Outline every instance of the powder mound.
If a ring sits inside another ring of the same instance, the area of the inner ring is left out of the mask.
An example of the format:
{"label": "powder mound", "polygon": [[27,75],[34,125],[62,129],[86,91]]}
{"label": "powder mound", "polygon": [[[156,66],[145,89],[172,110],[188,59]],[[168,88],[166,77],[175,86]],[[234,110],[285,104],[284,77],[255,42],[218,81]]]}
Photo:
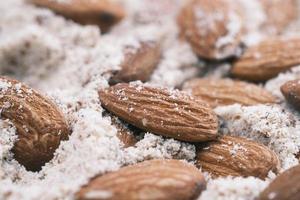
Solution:
{"label": "powder mound", "polygon": [[136,146],[125,149],[124,156],[124,164],[131,164],[145,160],[149,159],[160,158],[166,158],[170,159],[172,158],[181,159],[185,159],[189,161],[193,160],[196,156],[195,151],[195,146],[187,143],[180,142],[176,140],[172,139],[164,139],[163,137],[155,135],[150,133],[146,133],[144,138],[135,145]]}
{"label": "powder mound", "polygon": [[235,178],[228,177],[226,178],[221,178],[213,180],[212,180],[208,183],[207,188],[198,199],[199,200],[205,200],[209,199],[220,200],[234,200],[232,199],[241,200],[251,200],[258,196],[260,192],[261,191],[267,186],[267,182],[265,182],[257,178],[252,177],[244,178],[239,177]]}
{"label": "powder mound", "polygon": [[16,33],[16,35],[9,38],[0,42],[0,73],[6,75],[12,76],[17,78],[20,80],[27,76],[30,76],[35,79],[39,79],[44,76],[51,71],[55,70],[64,55],[62,48],[59,41],[55,38],[35,26],[30,26]]}

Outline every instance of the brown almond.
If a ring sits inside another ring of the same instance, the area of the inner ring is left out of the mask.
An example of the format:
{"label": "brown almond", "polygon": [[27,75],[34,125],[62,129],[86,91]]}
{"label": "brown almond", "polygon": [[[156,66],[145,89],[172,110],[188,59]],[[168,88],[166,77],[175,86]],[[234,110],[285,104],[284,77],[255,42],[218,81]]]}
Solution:
{"label": "brown almond", "polygon": [[141,42],[139,47],[137,49],[134,47],[127,47],[125,50],[125,58],[121,66],[121,70],[118,71],[111,77],[110,82],[112,84],[123,82],[129,82],[139,80],[143,82],[148,81],[159,62],[161,54],[160,46],[158,42]]}
{"label": "brown almond", "polygon": [[32,3],[38,6],[45,7],[50,9],[59,14],[63,15],[64,17],[69,18],[77,22],[85,25],[86,24],[99,25],[102,31],[107,32],[110,28],[110,27],[119,22],[125,15],[124,9],[118,5],[109,0],[98,0],[94,1],[88,0],[71,0],[67,1],[51,0],[28,0]]}
{"label": "brown almond", "polygon": [[227,79],[198,78],[195,78],[185,83],[183,89],[191,92],[193,96],[200,98],[209,104],[213,107],[229,105],[234,104],[239,104],[248,106],[251,105],[264,104],[271,103],[275,103],[276,101],[275,97],[270,93],[264,89],[254,84],[249,83],[235,80]]}
{"label": "brown almond", "polygon": [[218,127],[218,121],[217,117],[212,110],[207,104],[184,93],[178,91],[151,87],[138,84],[131,84],[121,83],[100,91],[99,93],[102,106],[126,122],[146,131],[152,132],[156,134],[174,138],[179,140],[195,142],[212,140],[217,137]]}
{"label": "brown almond", "polygon": [[269,34],[279,34],[283,32],[287,27],[289,25],[296,19],[297,15],[297,0],[260,0],[262,7],[266,14],[266,21],[263,26],[262,28]]}
{"label": "brown almond", "polygon": [[81,200],[95,199],[100,200],[138,200],[142,199],[153,200],[195,200],[205,188],[206,184],[204,177],[193,165],[176,160],[150,160],[152,161],[147,161],[134,165],[122,168],[118,171],[109,173],[102,176],[98,176],[93,179],[76,194],[76,199]]}
{"label": "brown almond", "polygon": [[257,199],[258,200],[298,200],[300,196],[300,183],[299,185],[300,179],[300,165],[297,165],[285,171],[281,174],[276,177],[268,186],[265,190],[263,190]]}
{"label": "brown almond", "polygon": [[202,168],[202,170],[210,173],[213,177],[238,176],[246,177],[250,176],[254,176],[263,179],[268,175],[269,171],[277,172],[279,167],[279,161],[275,153],[269,149],[265,146],[241,137],[223,136],[217,140],[212,142],[197,145],[196,165]]}
{"label": "brown almond", "polygon": [[[243,31],[243,22],[240,14],[241,10],[234,1],[214,0],[215,1],[207,0],[191,0],[182,9],[178,17],[178,23],[181,34],[191,45],[195,53],[199,56],[206,59],[223,59],[238,54],[240,51],[241,35]],[[235,27],[233,27],[229,26],[234,23]],[[230,28],[235,30],[230,30]]]}
{"label": "brown almond", "polygon": [[34,171],[40,170],[43,165],[52,159],[55,151],[58,147],[61,141],[68,139],[69,129],[64,117],[55,104],[45,97],[27,86],[15,80],[2,77],[0,79],[1,86],[0,89],[0,96],[1,118],[8,119],[13,123],[17,130],[18,138],[13,147],[12,152],[14,153],[14,157],[18,162],[26,167],[26,169]]}
{"label": "brown almond", "polygon": [[300,44],[300,38],[281,38],[277,37],[264,40],[256,45],[248,47],[244,53],[233,65],[231,72],[232,76],[242,79],[252,81],[266,81],[276,76],[281,72],[283,72],[299,64],[300,64],[300,50],[299,52]]}
{"label": "brown almond", "polygon": [[296,79],[298,80],[294,80],[286,82],[285,84],[280,87],[281,91],[286,100],[298,110],[300,110],[300,79]]}

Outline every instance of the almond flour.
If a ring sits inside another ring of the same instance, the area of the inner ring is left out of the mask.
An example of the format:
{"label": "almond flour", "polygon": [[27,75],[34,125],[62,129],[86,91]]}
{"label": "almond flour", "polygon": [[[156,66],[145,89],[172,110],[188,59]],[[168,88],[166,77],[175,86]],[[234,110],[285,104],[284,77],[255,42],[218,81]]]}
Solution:
{"label": "almond flour", "polygon": [[[103,109],[100,104],[97,90],[107,87],[112,71],[119,70],[124,57],[123,50],[128,45],[138,47],[139,41],[150,41],[163,38],[162,57],[148,84],[166,86],[172,88],[181,86],[184,81],[200,74],[205,74],[205,62],[198,59],[186,42],[177,40],[178,32],[175,19],[183,1],[175,1],[127,0],[121,2],[130,14],[108,34],[104,34],[95,26],[82,26],[55,14],[47,9],[34,7],[23,0],[0,1],[0,74],[12,76],[23,81],[47,95],[60,107],[73,130],[69,140],[63,141],[55,153],[54,158],[37,173],[30,172],[14,160],[10,150],[17,139],[16,128],[7,120],[0,120],[0,199],[17,199],[34,200],[73,199],[78,189],[96,175],[118,170],[122,166],[154,158],[175,158],[193,162],[196,155],[194,145],[154,135],[150,133],[143,133],[143,138],[134,147],[124,148],[117,136],[117,130],[111,123],[111,119],[102,115]],[[299,163],[296,157],[300,147],[299,126],[299,118],[292,109],[283,103],[277,106],[261,105],[248,107],[236,105],[215,108],[216,113],[228,123],[222,124],[222,133],[246,137],[267,145],[276,152],[282,163],[282,169],[287,169]],[[227,200],[238,199],[254,200],[275,175],[270,174],[270,178],[264,181],[256,178],[228,178],[208,179],[208,187],[198,199],[223,199]],[[265,88],[283,100],[279,87],[286,81],[300,76],[299,66],[267,82]],[[254,27],[247,27],[254,30],[264,22],[265,16],[257,0],[250,3],[240,0],[247,9],[247,18]],[[232,19],[232,24],[228,24],[229,34],[219,40],[219,45],[230,42],[240,25]],[[227,74],[229,66],[224,64],[223,67],[209,71],[208,75],[222,77]],[[261,33],[253,32],[244,39],[249,44],[256,43],[262,37]],[[0,90],[7,88],[7,84],[0,82]],[[231,150],[234,155],[241,148],[235,147]],[[255,8],[255,13],[248,11]],[[111,195],[105,192],[100,195]],[[256,16],[250,20],[251,15]]]}

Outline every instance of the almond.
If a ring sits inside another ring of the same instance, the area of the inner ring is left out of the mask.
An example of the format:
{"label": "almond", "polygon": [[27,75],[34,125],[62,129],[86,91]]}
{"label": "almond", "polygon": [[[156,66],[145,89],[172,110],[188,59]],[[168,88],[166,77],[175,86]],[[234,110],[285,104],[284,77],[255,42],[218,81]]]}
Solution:
{"label": "almond", "polygon": [[26,169],[34,171],[40,170],[43,165],[52,159],[55,151],[58,147],[61,141],[68,139],[69,129],[64,117],[55,104],[45,97],[27,86],[15,80],[2,77],[0,79],[1,88],[0,86],[0,96],[1,118],[11,120],[17,130],[18,140],[16,141],[12,150],[14,157],[18,162],[26,167]]}
{"label": "almond", "polygon": [[122,168],[118,171],[109,173],[102,176],[98,176],[93,179],[77,193],[76,197],[80,200],[94,199],[101,200],[138,200],[142,199],[153,200],[191,200],[196,199],[205,188],[206,184],[204,177],[195,167],[190,164],[175,160],[150,160],[152,161],[147,161],[134,165]]}
{"label": "almond", "polygon": [[101,102],[102,106],[126,122],[146,131],[149,131],[161,135],[178,139],[178,140],[195,142],[212,140],[217,137],[218,127],[218,121],[217,117],[209,106],[201,101],[176,90],[170,90],[145,86],[141,84],[131,84],[121,83],[99,92]]}
{"label": "almond", "polygon": [[268,34],[279,34],[283,32],[292,21],[296,19],[297,15],[297,0],[260,0],[262,7],[266,14],[267,18],[263,28]]}
{"label": "almond", "polygon": [[159,62],[161,54],[160,46],[158,42],[141,42],[139,47],[137,49],[134,47],[127,47],[125,51],[125,58],[121,66],[121,70],[117,71],[111,78],[110,83],[113,84],[123,82],[129,82],[139,80],[143,82],[148,81],[154,70]]}
{"label": "almond", "polygon": [[288,102],[292,105],[298,110],[300,110],[300,79],[296,79],[298,80],[294,80],[286,82],[285,84],[280,87],[281,91],[287,101]]}
{"label": "almond", "polygon": [[244,176],[242,177],[253,176],[258,177],[264,179],[268,175],[269,171],[277,172],[279,167],[279,161],[275,153],[269,149],[265,146],[241,137],[224,136],[215,141],[211,142],[197,145],[197,150],[196,165],[202,168],[202,170],[211,173],[212,177],[227,176]]}
{"label": "almond", "polygon": [[185,83],[183,89],[191,92],[193,96],[199,97],[203,100],[208,103],[213,107],[229,105],[237,103],[243,105],[253,105],[271,103],[275,103],[276,101],[275,97],[270,93],[257,85],[245,82],[228,79],[223,79],[201,78],[195,78]]}
{"label": "almond", "polygon": [[276,177],[269,185],[265,190],[263,190],[257,199],[258,200],[298,200],[300,196],[300,183],[299,185],[300,179],[300,165],[297,165],[287,170],[281,174]]}
{"label": "almond", "polygon": [[123,8],[109,0],[98,0],[94,1],[88,0],[71,0],[67,1],[51,0],[28,0],[32,3],[38,6],[49,8],[55,12],[73,20],[76,22],[83,24],[92,24],[100,26],[101,30],[105,32],[109,30],[111,26],[119,22],[125,15]]}
{"label": "almond", "polygon": [[273,38],[267,39],[261,42],[256,45],[248,47],[244,53],[233,65],[231,72],[233,76],[242,79],[252,81],[266,81],[276,76],[281,72],[285,71],[296,65],[300,64],[300,50],[299,52],[300,44],[300,38],[295,37],[293,38],[282,38],[277,37]]}
{"label": "almond", "polygon": [[117,136],[124,145],[124,148],[131,147],[129,146],[134,146],[138,141],[134,134],[134,130],[133,132],[128,126],[130,125],[126,125],[120,121],[117,117],[113,116],[111,118],[112,124],[116,127],[117,131]]}
{"label": "almond", "polygon": [[199,56],[206,59],[223,59],[238,54],[240,51],[241,35],[243,31],[243,22],[240,14],[241,10],[234,1],[214,0],[215,1],[207,0],[192,0],[183,7],[178,17],[178,24],[182,35],[191,45],[195,53]]}

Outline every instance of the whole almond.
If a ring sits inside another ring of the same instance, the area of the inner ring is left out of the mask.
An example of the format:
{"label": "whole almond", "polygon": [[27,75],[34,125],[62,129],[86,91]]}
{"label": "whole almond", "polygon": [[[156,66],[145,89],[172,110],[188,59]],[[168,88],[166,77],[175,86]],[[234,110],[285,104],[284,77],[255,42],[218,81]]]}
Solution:
{"label": "whole almond", "polygon": [[150,160],[152,161],[147,161],[134,165],[122,168],[118,171],[106,174],[105,175],[96,177],[92,180],[78,192],[76,196],[78,200],[96,199],[99,200],[138,200],[142,199],[153,200],[192,200],[197,198],[206,186],[205,179],[198,169],[190,164],[175,160]]}
{"label": "whole almond", "polygon": [[300,79],[296,79],[298,80],[294,80],[286,82],[285,84],[280,87],[281,91],[286,100],[298,110],[300,111]]}
{"label": "whole almond", "polygon": [[109,30],[111,26],[117,23],[125,16],[124,9],[118,5],[109,0],[98,0],[94,1],[88,0],[71,0],[67,1],[51,0],[28,0],[32,3],[38,6],[49,8],[55,12],[73,20],[76,22],[83,24],[92,24],[100,26],[101,30],[105,32]]}
{"label": "whole almond", "polygon": [[110,83],[113,84],[123,82],[129,82],[139,80],[143,82],[148,81],[154,70],[159,62],[161,54],[160,46],[158,42],[141,42],[139,47],[137,49],[134,47],[127,47],[125,51],[125,58],[121,66],[121,70],[117,71],[111,78]]}
{"label": "whole almond", "polygon": [[191,92],[193,96],[199,97],[203,100],[208,103],[213,107],[229,105],[237,103],[243,105],[255,105],[260,104],[275,103],[276,101],[275,97],[272,96],[272,94],[260,87],[254,84],[249,83],[235,80],[227,79],[198,78],[195,78],[185,83],[183,89]]}
{"label": "whole almond", "polygon": [[267,34],[279,34],[283,32],[291,22],[295,20],[297,16],[297,0],[260,0],[262,7],[265,12],[266,16],[266,21],[263,25],[262,29],[264,29],[265,30]]}
{"label": "whole almond", "polygon": [[243,31],[243,22],[240,13],[241,11],[239,5],[233,1],[215,0],[214,1],[208,0],[191,0],[182,9],[178,17],[178,23],[182,36],[186,38],[191,45],[195,53],[199,56],[206,59],[223,59],[238,54],[240,51],[241,35]]}
{"label": "whole almond", "polygon": [[207,104],[184,93],[178,91],[152,87],[139,84],[131,84],[121,83],[99,92],[101,102],[102,106],[126,122],[146,131],[152,132],[156,134],[174,138],[179,140],[195,142],[212,140],[217,137],[218,127],[218,120],[211,108]]}
{"label": "whole almond", "polygon": [[1,118],[8,119],[13,123],[17,130],[18,138],[13,147],[12,152],[14,153],[14,157],[18,162],[26,167],[26,169],[34,171],[40,170],[42,166],[53,158],[53,154],[60,144],[61,140],[67,140],[69,133],[69,129],[64,117],[55,104],[54,104],[48,99],[27,86],[15,80],[2,77],[0,79],[0,96]]}
{"label": "whole almond", "polygon": [[258,200],[298,200],[300,196],[300,183],[299,185],[300,179],[300,165],[297,165],[285,171],[281,174],[276,177],[268,186],[265,190],[263,190],[257,199]]}
{"label": "whole almond", "polygon": [[202,168],[202,170],[210,173],[213,177],[226,176],[244,176],[242,177],[253,176],[258,177],[264,179],[268,175],[269,171],[277,172],[279,164],[279,161],[275,153],[263,145],[257,143],[244,138],[239,137],[227,136],[223,136],[217,140],[212,142],[197,145],[197,150],[196,165]]}
{"label": "whole almond", "polygon": [[300,64],[300,50],[299,52],[300,44],[300,38],[282,38],[276,37],[274,38],[266,39],[256,45],[248,47],[244,53],[233,65],[231,72],[233,76],[242,79],[252,81],[266,81],[276,76],[281,72],[285,71],[296,65]]}

